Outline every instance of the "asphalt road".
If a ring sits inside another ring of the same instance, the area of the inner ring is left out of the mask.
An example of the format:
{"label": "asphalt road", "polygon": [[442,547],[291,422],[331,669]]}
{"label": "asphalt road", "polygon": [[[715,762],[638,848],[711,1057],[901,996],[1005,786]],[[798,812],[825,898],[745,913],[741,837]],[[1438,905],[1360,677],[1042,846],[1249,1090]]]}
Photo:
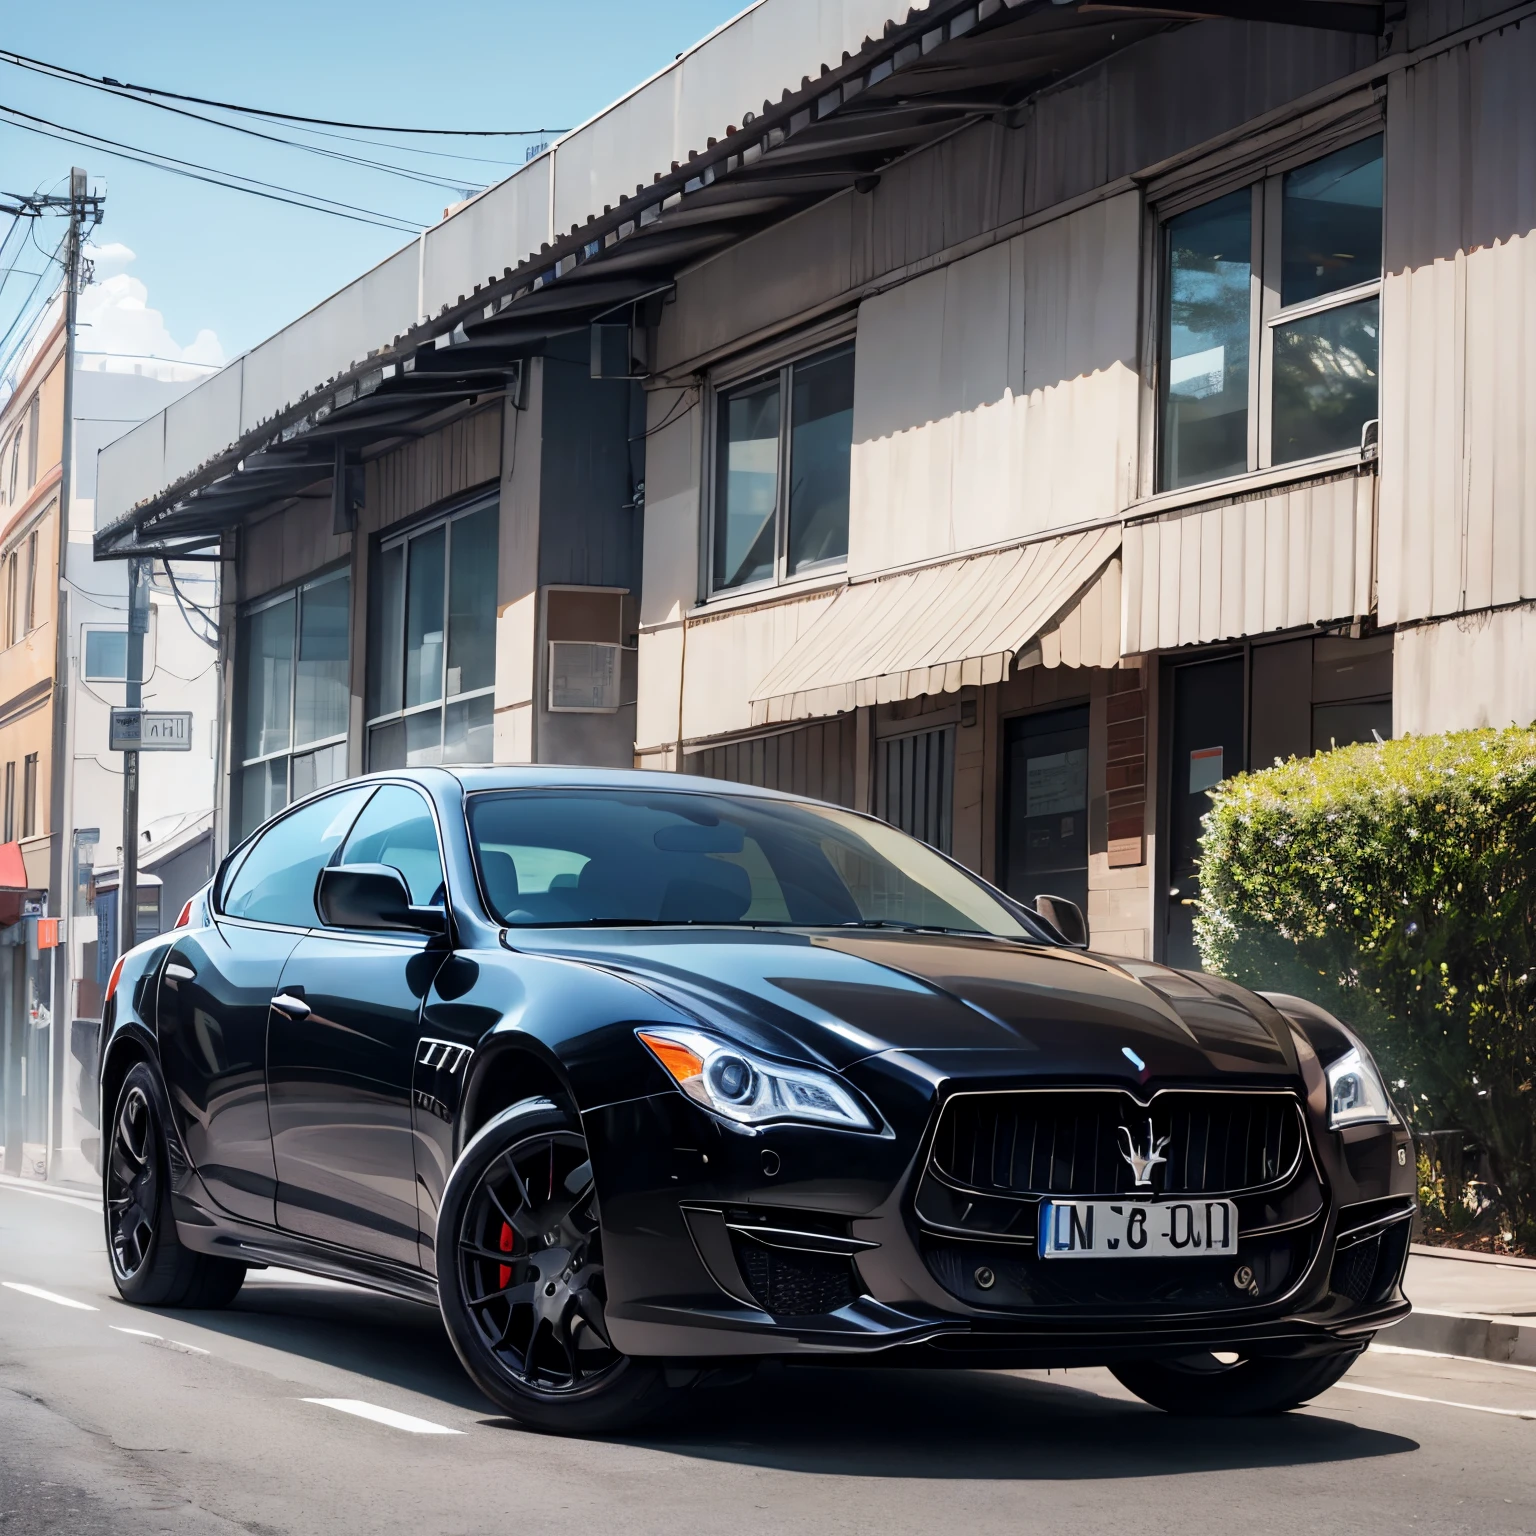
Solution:
{"label": "asphalt road", "polygon": [[1536,1371],[1374,1348],[1340,1385],[1300,1412],[1262,1421],[1175,1421],[1134,1401],[1102,1370],[1005,1374],[803,1370],[695,1395],[682,1417],[654,1435],[568,1441],[522,1431],[497,1413],[464,1377],[432,1310],[285,1273],[257,1272],[228,1312],[153,1312],[124,1306],[111,1288],[97,1208],[81,1198],[0,1184],[0,1536],[118,1533],[514,1533],[525,1536],[572,1533],[863,1532],[1066,1532],[1130,1536],[1196,1533],[1536,1532]]}

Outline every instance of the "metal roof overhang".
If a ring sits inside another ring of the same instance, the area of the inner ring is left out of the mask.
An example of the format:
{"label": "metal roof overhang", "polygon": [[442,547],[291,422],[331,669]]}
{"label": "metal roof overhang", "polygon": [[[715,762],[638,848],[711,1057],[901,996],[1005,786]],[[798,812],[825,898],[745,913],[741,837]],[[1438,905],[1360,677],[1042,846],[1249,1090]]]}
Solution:
{"label": "metal roof overhang", "polygon": [[902,22],[887,21],[883,35],[762,109],[641,187],[495,279],[466,285],[472,294],[275,419],[213,454],[199,469],[142,501],[95,534],[98,558],[196,553],[248,514],[294,499],[328,495],[340,450],[355,457],[376,454],[506,386],[511,373],[549,341],[668,287],[683,268],[827,197],[878,176],[883,168],[981,119],[1006,115],[1032,94],[1157,32],[1202,19],[1237,18],[1368,33],[1382,29],[1382,0],[1204,0],[1173,6],[1142,0],[936,0]]}

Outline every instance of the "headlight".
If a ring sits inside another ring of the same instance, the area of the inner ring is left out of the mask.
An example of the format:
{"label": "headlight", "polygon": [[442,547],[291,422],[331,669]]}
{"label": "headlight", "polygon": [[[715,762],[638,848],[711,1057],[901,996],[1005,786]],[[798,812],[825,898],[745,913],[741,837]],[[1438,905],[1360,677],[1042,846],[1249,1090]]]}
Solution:
{"label": "headlight", "polygon": [[714,1113],[744,1126],[776,1122],[796,1122],[872,1131],[878,1127],[852,1094],[831,1075],[808,1068],[793,1068],[769,1062],[741,1048],[690,1029],[668,1027],[640,1029],[636,1033],[684,1093]]}
{"label": "headlight", "polygon": [[1331,1128],[1338,1129],[1358,1124],[1395,1122],[1396,1116],[1377,1068],[1364,1048],[1357,1044],[1326,1068],[1330,1104],[1329,1123]]}

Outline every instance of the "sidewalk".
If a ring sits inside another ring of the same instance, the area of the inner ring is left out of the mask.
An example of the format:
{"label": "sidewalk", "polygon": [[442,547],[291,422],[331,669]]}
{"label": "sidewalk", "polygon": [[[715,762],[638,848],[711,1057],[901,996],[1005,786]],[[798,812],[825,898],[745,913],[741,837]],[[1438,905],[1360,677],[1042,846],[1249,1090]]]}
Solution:
{"label": "sidewalk", "polygon": [[1382,1341],[1407,1348],[1536,1367],[1536,1260],[1498,1257],[1413,1245],[1403,1286],[1415,1309],[1410,1317],[1379,1335]]}

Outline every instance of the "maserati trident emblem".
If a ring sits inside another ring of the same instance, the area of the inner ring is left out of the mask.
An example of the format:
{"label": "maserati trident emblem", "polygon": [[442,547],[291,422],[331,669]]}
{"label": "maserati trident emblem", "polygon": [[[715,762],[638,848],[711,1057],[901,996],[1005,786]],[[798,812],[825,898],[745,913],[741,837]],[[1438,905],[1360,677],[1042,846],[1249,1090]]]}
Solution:
{"label": "maserati trident emblem", "polygon": [[1162,1155],[1170,1140],[1169,1136],[1157,1137],[1150,1117],[1146,1123],[1146,1142],[1144,1151],[1138,1148],[1136,1140],[1130,1128],[1124,1124],[1118,1128],[1122,1143],[1121,1156],[1132,1169],[1136,1187],[1150,1187],[1152,1182],[1151,1174],[1155,1167],[1166,1162],[1166,1158]]}

